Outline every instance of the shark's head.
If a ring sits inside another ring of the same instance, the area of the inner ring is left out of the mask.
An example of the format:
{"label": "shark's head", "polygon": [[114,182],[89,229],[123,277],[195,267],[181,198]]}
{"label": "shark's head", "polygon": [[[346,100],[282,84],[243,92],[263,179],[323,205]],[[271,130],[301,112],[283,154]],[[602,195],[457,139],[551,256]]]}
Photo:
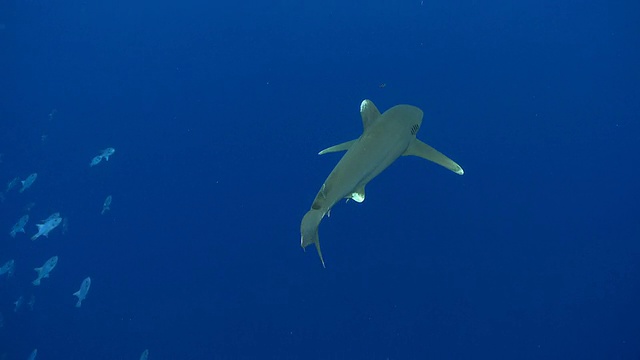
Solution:
{"label": "shark's head", "polygon": [[386,111],[383,115],[387,120],[393,122],[395,128],[400,127],[404,131],[408,132],[410,136],[415,137],[421,126],[423,118],[423,111],[417,107],[410,105],[397,105]]}

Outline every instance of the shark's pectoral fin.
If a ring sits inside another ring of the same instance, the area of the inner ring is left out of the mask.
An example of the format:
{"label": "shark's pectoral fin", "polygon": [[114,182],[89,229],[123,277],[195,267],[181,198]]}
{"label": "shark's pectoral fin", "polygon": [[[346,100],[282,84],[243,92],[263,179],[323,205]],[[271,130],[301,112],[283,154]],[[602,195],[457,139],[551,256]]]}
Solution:
{"label": "shark's pectoral fin", "polygon": [[327,153],[343,151],[347,151],[358,139],[354,139],[354,140],[349,141],[336,145],[330,147],[323,150],[318,153],[318,155],[322,155]]}
{"label": "shark's pectoral fin", "polygon": [[455,162],[432,147],[421,141],[416,138],[411,143],[403,155],[404,156],[412,155],[420,157],[433,162],[446,168],[460,175],[464,175],[464,170]]}
{"label": "shark's pectoral fin", "polygon": [[302,220],[301,225],[301,246],[303,249],[312,244],[315,244],[315,246],[323,266],[325,268],[325,264],[321,250],[319,242],[318,227],[321,221],[324,216],[324,212],[321,210],[316,210],[312,209],[306,213]]}

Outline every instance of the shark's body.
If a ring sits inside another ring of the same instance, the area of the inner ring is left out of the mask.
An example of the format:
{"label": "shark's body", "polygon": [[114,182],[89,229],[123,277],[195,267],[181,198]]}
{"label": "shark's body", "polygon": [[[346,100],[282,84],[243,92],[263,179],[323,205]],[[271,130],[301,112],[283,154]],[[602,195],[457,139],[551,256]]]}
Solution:
{"label": "shark's body", "polygon": [[361,103],[360,110],[364,129],[362,134],[359,138],[323,150],[318,154],[340,151],[347,151],[324,182],[313,203],[311,208],[302,219],[301,228],[301,246],[305,248],[314,243],[324,267],[324,262],[319,243],[318,232],[318,227],[322,219],[339,200],[346,198],[361,202],[365,200],[365,186],[399,157],[405,155],[412,155],[421,157],[434,162],[460,175],[465,173],[458,164],[436,150],[416,138],[416,134],[420,128],[422,121],[423,113],[419,108],[409,105],[397,105],[381,114],[371,100],[365,100]]}

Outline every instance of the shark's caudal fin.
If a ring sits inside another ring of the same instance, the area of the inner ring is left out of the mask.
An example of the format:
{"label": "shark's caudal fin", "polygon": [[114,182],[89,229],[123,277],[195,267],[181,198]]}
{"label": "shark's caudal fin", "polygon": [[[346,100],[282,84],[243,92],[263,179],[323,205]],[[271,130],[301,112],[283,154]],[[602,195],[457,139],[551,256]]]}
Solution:
{"label": "shark's caudal fin", "polygon": [[301,225],[301,245],[303,249],[312,244],[315,244],[315,246],[323,266],[326,267],[322,254],[319,242],[318,231],[318,227],[321,221],[324,216],[324,212],[321,210],[314,210],[312,209],[306,213],[302,220]]}
{"label": "shark's caudal fin", "polygon": [[455,162],[432,147],[421,141],[416,138],[411,143],[403,155],[404,156],[412,155],[420,157],[433,162],[446,168],[460,175],[464,175],[464,170]]}

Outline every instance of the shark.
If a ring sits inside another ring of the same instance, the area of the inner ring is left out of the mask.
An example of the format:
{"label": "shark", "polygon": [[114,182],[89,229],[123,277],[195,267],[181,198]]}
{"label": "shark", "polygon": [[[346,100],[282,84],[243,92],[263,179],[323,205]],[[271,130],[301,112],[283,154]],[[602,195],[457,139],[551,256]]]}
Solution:
{"label": "shark", "polygon": [[343,199],[351,199],[359,203],[365,201],[365,188],[367,184],[401,156],[416,156],[433,162],[459,175],[465,174],[462,167],[442,153],[418,139],[416,135],[422,126],[423,111],[416,106],[401,104],[388,109],[382,115],[371,100],[366,99],[361,102],[360,109],[364,132],[358,138],[321,150],[318,155],[336,152],[347,151],[325,180],[317,194],[310,209],[303,217],[300,228],[301,236],[301,245],[303,249],[314,244],[323,267],[326,268],[319,241],[318,228],[325,215],[330,215],[330,211],[335,204]]}

